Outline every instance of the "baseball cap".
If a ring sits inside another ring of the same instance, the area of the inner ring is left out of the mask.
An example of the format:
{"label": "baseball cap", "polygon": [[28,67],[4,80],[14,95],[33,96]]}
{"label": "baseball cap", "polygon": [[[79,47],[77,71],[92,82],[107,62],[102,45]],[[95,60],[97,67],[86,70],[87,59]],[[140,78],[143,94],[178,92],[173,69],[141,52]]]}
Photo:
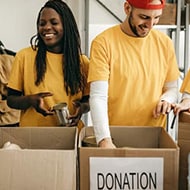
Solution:
{"label": "baseball cap", "polygon": [[154,9],[152,10],[157,9],[163,9],[165,4],[165,0],[160,0],[160,4],[158,4],[150,3],[154,0],[127,0],[129,4],[137,8],[144,9]]}

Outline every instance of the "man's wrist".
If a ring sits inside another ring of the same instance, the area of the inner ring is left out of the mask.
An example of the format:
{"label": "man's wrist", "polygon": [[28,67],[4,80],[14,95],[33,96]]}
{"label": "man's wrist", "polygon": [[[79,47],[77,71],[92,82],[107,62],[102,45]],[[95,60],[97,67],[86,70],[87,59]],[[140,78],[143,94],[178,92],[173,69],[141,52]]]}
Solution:
{"label": "man's wrist", "polygon": [[100,142],[99,140],[98,146],[100,147],[102,144],[107,143],[112,143],[112,139],[109,137],[105,138],[103,138]]}

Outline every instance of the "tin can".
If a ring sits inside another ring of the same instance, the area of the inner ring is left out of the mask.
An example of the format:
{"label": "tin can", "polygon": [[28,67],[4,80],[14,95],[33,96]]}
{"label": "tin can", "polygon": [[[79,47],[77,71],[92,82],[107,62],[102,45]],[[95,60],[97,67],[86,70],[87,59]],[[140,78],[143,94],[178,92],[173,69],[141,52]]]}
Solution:
{"label": "tin can", "polygon": [[82,146],[85,147],[98,147],[98,145],[97,145],[95,136],[87,136],[89,137],[85,137],[82,141]]}
{"label": "tin can", "polygon": [[59,123],[61,126],[65,126],[70,123],[70,120],[68,118],[70,114],[69,115],[69,111],[68,108],[67,103],[63,102],[64,103],[60,103],[53,106],[53,110],[55,111],[59,121]]}

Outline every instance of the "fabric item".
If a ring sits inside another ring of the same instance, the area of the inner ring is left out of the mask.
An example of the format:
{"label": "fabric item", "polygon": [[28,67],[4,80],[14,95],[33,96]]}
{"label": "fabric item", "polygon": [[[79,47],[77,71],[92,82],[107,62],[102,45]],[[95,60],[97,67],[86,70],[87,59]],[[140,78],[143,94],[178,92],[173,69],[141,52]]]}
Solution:
{"label": "fabric item", "polygon": [[176,81],[179,76],[179,72],[172,40],[165,34],[160,31],[153,29],[150,32],[147,36],[143,38],[131,37],[122,32],[119,25],[117,25],[108,29],[97,36],[92,42],[90,56],[90,63],[88,79],[89,82],[98,81],[108,81],[109,85],[108,92],[108,107],[109,125],[132,126],[165,126],[166,122],[166,116],[162,115],[157,119],[153,118],[153,111],[163,92],[163,87],[166,82]]}
{"label": "fabric item", "polygon": [[14,61],[14,56],[9,55],[5,54],[1,54],[0,57],[0,126],[5,126],[15,124],[19,122],[20,116],[20,111],[18,110],[12,109],[7,106],[7,86],[10,75],[11,70],[13,61]]}
{"label": "fabric item", "polygon": [[96,136],[96,140],[98,144],[100,140],[104,138],[110,137],[109,124],[108,120],[107,107],[107,103],[108,95],[107,97],[108,87],[108,82],[106,81],[95,81],[90,84],[90,100],[91,116],[93,121],[93,125],[96,126],[94,129]]}
{"label": "fabric item", "polygon": [[[52,108],[56,104],[63,102],[67,102],[69,111],[72,115],[75,111],[72,103],[73,100],[80,99],[83,97],[81,96],[89,95],[89,86],[86,86],[84,92],[80,92],[76,95],[72,96],[67,96],[67,95],[64,89],[64,84],[62,68],[62,64],[63,54],[56,54],[47,52],[47,69],[44,80],[39,86],[35,86],[35,78],[36,74],[35,67],[35,60],[36,52],[29,47],[22,50],[18,52],[15,58],[13,65],[12,71],[8,85],[11,88],[22,92],[26,95],[34,94],[42,92],[46,92],[48,91],[53,93],[53,96],[44,98],[45,103],[48,108]],[[35,109],[31,107],[31,108],[21,111],[21,115],[20,126],[24,127],[31,126],[58,126],[59,124],[56,114],[52,116],[47,116],[45,117],[39,113],[37,113]],[[83,55],[81,57],[81,68],[87,77],[89,59]]]}
{"label": "fabric item", "polygon": [[187,74],[185,76],[181,86],[180,91],[181,93],[185,93],[186,92],[190,94],[190,70],[188,70]]}
{"label": "fabric item", "polygon": [[15,109],[12,109],[7,106],[7,100],[0,100],[0,127],[7,126],[9,126],[19,123],[20,117],[20,111]]}
{"label": "fabric item", "polygon": [[160,0],[160,4],[156,4],[151,2],[154,0],[126,0],[130,3],[129,4],[137,8],[144,9],[153,9],[151,10],[158,9],[163,9],[165,5],[165,0]]}
{"label": "fabric item", "polygon": [[11,70],[13,61],[14,59],[14,57],[6,54],[1,54],[0,57],[0,95],[3,97],[7,97],[7,86]]}

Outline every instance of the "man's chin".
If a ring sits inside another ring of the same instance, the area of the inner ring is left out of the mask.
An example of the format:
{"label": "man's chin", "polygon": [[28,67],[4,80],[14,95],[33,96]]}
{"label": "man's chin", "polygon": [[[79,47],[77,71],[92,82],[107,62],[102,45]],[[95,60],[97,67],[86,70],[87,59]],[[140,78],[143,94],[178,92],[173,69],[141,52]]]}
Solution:
{"label": "man's chin", "polygon": [[142,33],[138,33],[138,37],[145,37],[150,33],[148,32],[140,32]]}

